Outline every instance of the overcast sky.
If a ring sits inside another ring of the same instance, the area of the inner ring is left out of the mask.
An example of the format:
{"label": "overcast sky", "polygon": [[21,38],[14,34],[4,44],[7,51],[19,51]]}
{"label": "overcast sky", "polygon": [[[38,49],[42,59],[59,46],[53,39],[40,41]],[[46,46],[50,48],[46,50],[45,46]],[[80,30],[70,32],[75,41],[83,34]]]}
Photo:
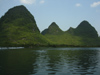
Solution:
{"label": "overcast sky", "polygon": [[48,27],[52,22],[56,22],[60,28],[64,31],[68,30],[70,26],[71,27],[76,28],[80,23],[81,22],[84,20],[90,21],[88,22],[94,27],[95,27],[99,34],[100,36],[100,0],[0,0],[0,17],[4,15],[8,10],[9,9],[15,6],[22,5],[24,5],[31,13],[35,18],[38,28],[39,26],[40,31],[44,30],[45,28],[49,28]]}

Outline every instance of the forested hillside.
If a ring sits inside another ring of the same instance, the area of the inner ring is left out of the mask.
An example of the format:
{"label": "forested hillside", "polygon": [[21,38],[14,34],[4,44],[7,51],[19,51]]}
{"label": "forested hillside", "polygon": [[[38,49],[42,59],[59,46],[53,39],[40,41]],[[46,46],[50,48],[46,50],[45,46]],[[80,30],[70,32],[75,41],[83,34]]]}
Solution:
{"label": "forested hillside", "polygon": [[[62,31],[61,29],[59,33],[58,31],[59,29],[57,25],[56,24],[56,28],[51,24],[47,29],[43,31],[42,34],[47,38],[53,42],[56,47],[56,45],[61,46],[100,46],[100,37],[99,39],[98,34],[95,28],[87,21],[83,21],[75,28],[70,27],[67,31]],[[52,31],[51,33],[48,33],[48,31],[49,29],[49,32]],[[44,31],[46,32],[44,33],[43,34]]]}
{"label": "forested hillside", "polygon": [[40,34],[40,30],[38,28],[35,20],[32,14],[22,5],[21,6],[17,6],[8,10],[5,14],[5,15],[1,17],[0,22],[0,46],[28,46],[33,45],[31,46],[38,45],[43,45],[47,44],[46,45],[48,44],[48,40],[46,40],[46,38]]}
{"label": "forested hillside", "polygon": [[0,46],[6,46],[4,47],[11,46],[22,46],[26,47],[39,46],[100,46],[100,37],[98,37],[98,34],[96,30],[88,21],[84,21],[82,22],[75,28],[70,27],[67,31],[65,31],[61,30],[57,24],[55,23],[57,22],[52,22],[49,27],[40,33],[40,31],[36,23],[34,16],[29,12],[25,6],[21,5],[20,6],[16,6],[8,10],[5,14],[5,15],[0,18]]}

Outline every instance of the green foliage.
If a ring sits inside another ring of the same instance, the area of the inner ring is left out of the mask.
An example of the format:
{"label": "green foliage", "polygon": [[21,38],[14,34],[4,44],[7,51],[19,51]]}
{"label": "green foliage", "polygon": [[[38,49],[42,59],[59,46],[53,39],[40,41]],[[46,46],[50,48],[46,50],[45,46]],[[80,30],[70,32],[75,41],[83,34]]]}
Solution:
{"label": "green foliage", "polygon": [[58,35],[63,33],[63,32],[54,21],[48,28],[49,29],[46,29],[43,31],[42,32],[43,35],[47,34]]}
{"label": "green foliage", "polygon": [[91,38],[97,38],[98,36],[98,34],[94,27],[90,26],[92,25],[90,24],[86,21],[84,21],[80,23],[77,28],[73,29],[71,28],[67,31],[70,33],[74,35],[79,36]]}
{"label": "green foliage", "polygon": [[100,37],[98,37],[97,31],[96,31],[94,27],[93,27],[86,21],[81,22],[79,26],[76,28],[75,29],[71,27],[68,31],[65,31],[65,32],[60,29],[58,25],[54,22],[46,29],[41,33],[43,34],[40,34],[40,32],[38,28],[35,20],[31,13],[22,5],[21,6],[17,6],[13,8],[12,8],[6,12],[6,14],[0,18],[0,46],[23,46],[27,47],[32,46],[100,46]]}
{"label": "green foliage", "polygon": [[49,44],[49,40],[48,40],[42,35],[41,35],[39,30],[37,26],[34,18],[31,14],[25,7],[21,5],[22,6],[19,6],[12,8],[9,10],[8,11],[5,15],[1,17],[0,22],[0,46],[34,46],[43,45],[47,45]]}
{"label": "green foliage", "polygon": [[85,47],[92,46],[90,47],[95,46],[100,46],[100,39],[98,38],[91,38],[83,37],[72,35],[68,33],[66,34],[67,33],[60,35],[45,35],[45,37],[49,39],[49,40],[53,42],[53,45],[58,46],[81,46],[79,47],[83,46],[87,46]]}
{"label": "green foliage", "polygon": [[68,46],[73,45],[75,46],[82,45],[81,38],[76,36],[71,36],[73,35],[66,33],[68,34],[56,35],[45,35],[45,37],[49,39],[56,45],[70,45]]}
{"label": "green foliage", "polygon": [[87,21],[84,21],[80,23],[80,25],[76,28],[74,28],[70,27],[68,31],[62,32],[64,31],[56,33],[56,30],[59,30],[58,26],[55,26],[51,24],[48,29],[44,30],[43,33],[44,31],[43,35],[51,41],[53,42],[53,45],[58,46],[99,46],[100,44],[100,39],[98,37],[97,30],[96,32],[95,28],[90,25]]}

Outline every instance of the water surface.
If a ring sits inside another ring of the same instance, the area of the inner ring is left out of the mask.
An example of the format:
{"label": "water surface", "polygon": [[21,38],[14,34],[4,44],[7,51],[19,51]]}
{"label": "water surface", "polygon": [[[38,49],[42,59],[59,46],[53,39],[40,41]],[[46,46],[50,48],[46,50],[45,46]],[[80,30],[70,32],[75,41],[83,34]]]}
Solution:
{"label": "water surface", "polygon": [[42,48],[26,49],[16,49],[10,48],[12,49],[0,49],[0,75],[100,75],[100,48]]}

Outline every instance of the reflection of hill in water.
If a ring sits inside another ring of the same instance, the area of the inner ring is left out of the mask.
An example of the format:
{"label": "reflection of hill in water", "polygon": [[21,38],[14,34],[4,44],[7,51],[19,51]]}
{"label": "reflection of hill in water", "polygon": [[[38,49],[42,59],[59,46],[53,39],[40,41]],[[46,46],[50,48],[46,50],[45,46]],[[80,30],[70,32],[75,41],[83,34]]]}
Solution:
{"label": "reflection of hill in water", "polygon": [[[88,48],[85,48],[86,50],[79,48],[82,50],[49,50],[45,52],[40,52],[40,54],[45,54],[41,56],[45,58],[43,58],[41,59],[45,59],[42,61],[45,61],[41,64],[45,64],[45,67],[48,67],[49,70],[47,70],[51,72],[51,74],[56,74],[56,73],[60,74],[58,73],[65,74],[63,73],[68,74],[68,73],[71,74],[69,73],[78,74],[90,74],[94,73],[96,67],[98,62],[98,52],[97,50],[89,49],[88,51]],[[40,59],[42,58],[41,57],[39,57]],[[44,63],[45,62],[47,63]]]}
{"label": "reflection of hill in water", "polygon": [[[99,73],[100,66],[99,68],[100,64],[98,63],[100,63],[100,59],[99,57],[100,51],[95,48],[94,50],[89,48],[89,50],[85,48],[84,49],[80,48],[81,50],[76,49],[78,48],[53,48],[47,49],[41,48],[37,50],[30,49],[16,50],[1,50],[0,53],[0,60],[3,62],[0,62],[0,75],[2,74],[2,75],[6,74],[7,75],[15,74],[14,75],[22,74],[27,75],[34,74],[34,75],[38,74],[45,75],[51,74],[54,75],[72,75],[77,74],[81,75],[88,74],[94,74],[99,75],[100,71]],[[67,49],[69,50],[66,50]]]}
{"label": "reflection of hill in water", "polygon": [[[0,53],[0,75],[20,75],[21,74],[28,75],[30,71],[31,73],[34,69],[33,65],[32,64],[36,61],[32,59],[36,59],[37,56],[31,52],[27,50],[1,50]],[[34,57],[31,56],[35,55],[34,56]]]}

